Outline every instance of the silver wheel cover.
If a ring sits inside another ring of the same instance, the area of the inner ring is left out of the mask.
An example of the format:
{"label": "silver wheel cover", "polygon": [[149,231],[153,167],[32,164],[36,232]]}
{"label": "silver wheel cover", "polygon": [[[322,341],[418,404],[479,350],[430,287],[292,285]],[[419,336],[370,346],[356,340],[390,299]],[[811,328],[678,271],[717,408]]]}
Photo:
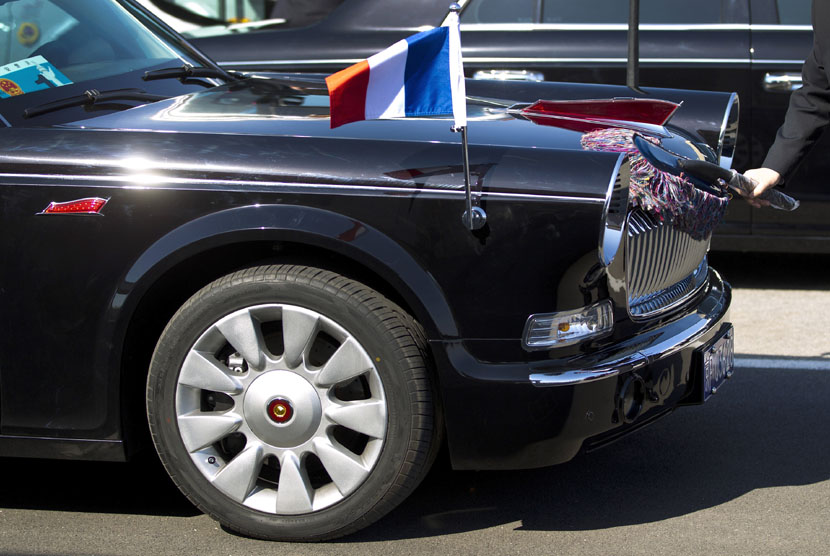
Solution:
{"label": "silver wheel cover", "polygon": [[[179,436],[197,469],[222,493],[252,509],[273,514],[302,514],[317,511],[343,500],[364,483],[380,457],[387,431],[387,405],[381,380],[372,358],[348,331],[328,317],[308,309],[283,304],[267,304],[241,309],[217,321],[202,334],[188,352],[177,379],[175,406]],[[283,347],[283,353],[271,353],[273,346]]]}

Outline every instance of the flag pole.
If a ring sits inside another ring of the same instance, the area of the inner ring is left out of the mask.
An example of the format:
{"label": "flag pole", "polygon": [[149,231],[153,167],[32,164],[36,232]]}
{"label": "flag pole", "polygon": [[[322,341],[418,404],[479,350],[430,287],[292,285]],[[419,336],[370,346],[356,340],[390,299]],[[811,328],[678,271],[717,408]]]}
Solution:
{"label": "flag pole", "polygon": [[[463,168],[464,172],[466,209],[462,216],[462,221],[471,232],[485,227],[487,217],[485,212],[478,204],[478,199],[473,200],[471,181],[466,113],[466,106],[460,107],[464,112],[463,125],[452,127],[452,131],[461,133],[463,157]],[[459,59],[458,67],[461,92],[460,102],[466,105],[466,97],[463,85],[464,78],[461,60],[459,24],[458,19],[462,7],[457,3],[452,3],[449,8],[453,16],[451,25],[456,27],[450,31],[456,34],[458,42],[456,46]],[[454,115],[459,122],[454,100]]]}
{"label": "flag pole", "polygon": [[464,178],[465,180],[466,206],[466,210],[463,216],[469,230],[474,230],[478,228],[474,227],[473,218],[473,213],[472,198],[471,181],[469,163],[467,129],[466,125],[460,129],[462,141]]}
{"label": "flag pole", "polygon": [[471,177],[469,161],[469,154],[467,132],[467,127],[465,126],[458,129],[453,128],[453,131],[460,131],[462,140],[463,159],[466,199],[466,209],[462,216],[462,220],[471,232],[482,228],[486,225],[487,217],[486,212],[478,204],[478,199],[473,199],[471,184]]}

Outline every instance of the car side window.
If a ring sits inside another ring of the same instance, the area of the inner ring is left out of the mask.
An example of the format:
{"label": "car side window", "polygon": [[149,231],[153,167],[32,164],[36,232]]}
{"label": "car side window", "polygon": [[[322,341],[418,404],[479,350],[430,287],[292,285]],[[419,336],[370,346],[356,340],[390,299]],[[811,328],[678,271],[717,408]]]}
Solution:
{"label": "car side window", "polygon": [[[640,0],[640,22],[647,24],[711,24],[726,23],[730,0],[697,0],[693,2],[686,0]],[[556,24],[616,24],[628,22],[629,2],[622,0],[592,0],[588,1],[560,0],[543,0],[542,22]]]}
{"label": "car side window", "polygon": [[468,24],[522,23],[535,23],[538,0],[512,0],[508,2],[501,0],[475,0],[466,7],[460,18],[461,23]]}
{"label": "car side window", "polygon": [[811,0],[777,0],[778,20],[781,25],[811,25]]}
{"label": "car side window", "polygon": [[185,10],[198,16],[218,21],[237,23],[261,20],[268,16],[266,11],[270,10],[275,2],[267,2],[263,0],[244,0],[240,1],[218,0],[151,0],[151,2],[161,9],[179,15]]}
{"label": "car side window", "polygon": [[219,26],[218,28],[206,31],[195,31],[173,21],[168,21],[175,28],[187,36],[207,36],[254,30],[265,25],[278,25],[282,28],[309,26],[322,20],[345,0],[138,0],[146,6],[157,8],[163,20],[168,16],[199,27]]}

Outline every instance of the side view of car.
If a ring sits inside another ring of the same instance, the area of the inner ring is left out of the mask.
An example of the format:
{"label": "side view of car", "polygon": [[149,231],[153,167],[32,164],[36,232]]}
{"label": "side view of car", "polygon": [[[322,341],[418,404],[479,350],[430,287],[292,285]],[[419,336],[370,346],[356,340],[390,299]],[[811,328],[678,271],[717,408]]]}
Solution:
{"label": "side view of car", "polygon": [[200,509],[237,532],[265,539],[325,541],[366,527],[400,504],[422,479],[442,447],[456,469],[524,469],[566,462],[582,451],[599,448],[686,405],[705,403],[731,374],[734,331],[729,321],[730,287],[707,262],[712,230],[728,203],[723,196],[654,172],[632,145],[643,140],[687,158],[721,164],[732,154],[739,108],[735,94],[666,89],[631,90],[616,86],[467,80],[471,201],[487,216],[484,225],[471,230],[464,216],[467,201],[461,145],[446,116],[354,122],[332,130],[325,82],[318,76],[294,74],[240,76],[219,68],[133,0],[0,0],[0,245],[5,263],[0,272],[0,312],[8,322],[0,339],[0,456],[122,461],[153,448],[180,490]]}

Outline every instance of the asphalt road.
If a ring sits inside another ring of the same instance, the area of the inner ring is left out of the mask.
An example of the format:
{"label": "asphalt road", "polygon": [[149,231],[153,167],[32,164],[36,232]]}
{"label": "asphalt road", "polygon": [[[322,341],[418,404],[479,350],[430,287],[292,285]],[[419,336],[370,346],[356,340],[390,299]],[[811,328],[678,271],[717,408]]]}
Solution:
{"label": "asphalt road", "polygon": [[663,554],[774,554],[827,555],[830,544],[830,360],[830,280],[824,277],[830,257],[809,257],[714,254],[711,261],[735,287],[732,319],[736,326],[738,361],[735,378],[704,406],[685,409],[609,447],[553,468],[519,472],[451,472],[440,462],[419,489],[404,504],[376,525],[345,540],[317,545],[268,543],[235,536],[199,513],[176,491],[155,461],[123,464],[41,461],[0,458],[0,555],[246,555],[409,554],[413,553],[468,554],[658,555]]}

